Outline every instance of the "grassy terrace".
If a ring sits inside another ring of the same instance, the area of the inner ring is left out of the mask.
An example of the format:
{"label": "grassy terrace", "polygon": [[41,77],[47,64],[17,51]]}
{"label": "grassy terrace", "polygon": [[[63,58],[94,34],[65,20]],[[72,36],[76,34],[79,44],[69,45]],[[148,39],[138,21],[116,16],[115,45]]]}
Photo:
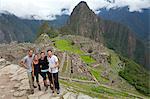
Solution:
{"label": "grassy terrace", "polygon": [[86,64],[90,64],[96,62],[95,59],[94,59],[91,57],[87,55],[85,55],[86,53],[76,46],[73,46],[71,43],[71,41],[62,39],[55,39],[55,46],[62,51],[66,51],[72,53],[80,55],[80,57],[84,63],[85,61]]}
{"label": "grassy terrace", "polygon": [[102,70],[100,67],[100,66],[96,68],[93,68],[89,67],[89,69],[94,76],[98,81],[99,82],[103,84],[110,82],[109,81],[109,80],[101,76]]}
{"label": "grassy terrace", "polygon": [[60,80],[60,83],[66,86],[67,87],[69,86],[78,92],[80,92],[88,95],[94,97],[98,97],[100,99],[115,99],[113,98],[122,99],[128,99],[126,98],[133,99],[138,99],[139,97],[135,95],[134,97],[134,95],[130,95],[129,93],[122,91],[120,91],[109,88],[102,86],[96,86],[93,84],[87,84],[89,83],[85,84],[76,82],[70,82],[62,80]]}

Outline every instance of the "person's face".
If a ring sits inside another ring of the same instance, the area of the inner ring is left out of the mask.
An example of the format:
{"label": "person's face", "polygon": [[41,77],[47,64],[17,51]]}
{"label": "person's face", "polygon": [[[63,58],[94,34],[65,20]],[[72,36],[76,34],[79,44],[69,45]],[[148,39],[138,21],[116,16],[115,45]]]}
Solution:
{"label": "person's face", "polygon": [[41,53],[41,58],[44,58],[45,57],[45,53]]}
{"label": "person's face", "polygon": [[28,54],[31,58],[33,54],[33,51],[31,49],[28,53]]}
{"label": "person's face", "polygon": [[52,54],[51,50],[50,52],[49,50],[47,54],[49,55],[47,56],[49,56],[53,55]]}
{"label": "person's face", "polygon": [[38,60],[38,55],[35,55],[34,59],[37,60]]}

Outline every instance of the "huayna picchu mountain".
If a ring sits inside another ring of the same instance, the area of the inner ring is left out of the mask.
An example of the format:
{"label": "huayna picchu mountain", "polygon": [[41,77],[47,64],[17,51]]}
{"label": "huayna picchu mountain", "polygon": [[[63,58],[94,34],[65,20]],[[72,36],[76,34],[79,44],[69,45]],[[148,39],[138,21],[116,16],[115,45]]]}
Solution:
{"label": "huayna picchu mountain", "polygon": [[96,41],[100,41],[100,42],[105,44],[108,48],[110,48],[114,50],[118,53],[125,56],[130,58],[143,65],[145,65],[145,47],[143,42],[139,40],[132,30],[131,30],[127,27],[119,23],[113,22],[109,20],[105,20],[96,15],[88,6],[86,2],[82,1],[73,9],[73,11],[70,16],[69,18],[66,25],[61,29],[62,33],[65,33],[79,35],[83,36],[88,37],[95,40]]}
{"label": "huayna picchu mountain", "polygon": [[72,29],[71,33],[76,34],[83,35],[81,36],[89,37],[96,40],[97,41],[101,41],[102,43],[102,33],[100,25],[100,21],[96,14],[91,10],[90,9],[86,3],[86,2],[83,1],[81,2],[76,6],[71,14],[70,18],[68,19],[67,26],[71,31]]}

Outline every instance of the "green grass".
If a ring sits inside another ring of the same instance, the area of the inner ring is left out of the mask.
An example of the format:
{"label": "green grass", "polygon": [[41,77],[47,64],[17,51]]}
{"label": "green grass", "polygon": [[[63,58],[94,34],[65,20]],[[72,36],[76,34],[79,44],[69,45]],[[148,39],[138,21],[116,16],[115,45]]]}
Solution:
{"label": "green grass", "polygon": [[71,41],[62,39],[55,39],[55,45],[58,49],[62,51],[66,51],[71,53],[80,55],[80,57],[82,60],[83,61],[87,64],[90,64],[96,62],[96,60],[91,57],[87,55],[83,55],[86,54],[84,51],[80,50],[80,48],[76,46],[73,46],[71,43]]}
{"label": "green grass", "polygon": [[62,51],[67,51],[77,54],[82,54],[85,53],[78,48],[74,46],[72,46],[70,41],[69,40],[65,40],[61,39],[60,40],[56,40],[55,45],[56,47]]}
{"label": "green grass", "polygon": [[150,75],[144,68],[133,61],[129,59],[122,57],[120,57],[122,61],[126,62],[125,63],[125,66],[123,70],[119,72],[119,75],[125,79],[132,85],[140,92],[148,96],[150,96],[150,88],[149,83],[150,85],[150,81],[149,79]]}
{"label": "green grass", "polygon": [[83,61],[88,64],[90,64],[96,62],[96,60],[95,60],[91,57],[86,55],[82,55],[80,56]]}
{"label": "green grass", "polygon": [[67,63],[65,60],[62,70],[62,74],[63,73],[66,71]]}
{"label": "green grass", "polygon": [[98,69],[94,68],[89,68],[89,69],[96,79],[101,83],[108,83],[109,81],[109,80],[101,76],[102,71],[101,70],[97,68]]}
{"label": "green grass", "polygon": [[111,67],[117,71],[119,71],[118,64],[119,63],[122,61],[118,58],[120,57],[114,52],[115,51],[109,50],[110,56],[110,63]]}
{"label": "green grass", "polygon": [[71,77],[78,79],[83,80],[87,80],[89,79],[85,76],[74,75]]}

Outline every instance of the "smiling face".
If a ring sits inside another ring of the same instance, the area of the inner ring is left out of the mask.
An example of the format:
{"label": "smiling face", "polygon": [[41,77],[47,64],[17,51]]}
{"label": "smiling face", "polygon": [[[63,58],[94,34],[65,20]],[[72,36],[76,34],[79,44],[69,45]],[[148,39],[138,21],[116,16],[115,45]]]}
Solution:
{"label": "smiling face", "polygon": [[33,53],[33,50],[29,50],[28,53],[29,57],[32,57]]}
{"label": "smiling face", "polygon": [[52,51],[50,50],[48,50],[47,53],[50,58],[52,55]]}
{"label": "smiling face", "polygon": [[38,60],[39,58],[37,54],[34,56],[34,60]]}
{"label": "smiling face", "polygon": [[41,58],[44,58],[45,57],[45,53],[43,52],[41,52],[40,56],[41,54]]}

